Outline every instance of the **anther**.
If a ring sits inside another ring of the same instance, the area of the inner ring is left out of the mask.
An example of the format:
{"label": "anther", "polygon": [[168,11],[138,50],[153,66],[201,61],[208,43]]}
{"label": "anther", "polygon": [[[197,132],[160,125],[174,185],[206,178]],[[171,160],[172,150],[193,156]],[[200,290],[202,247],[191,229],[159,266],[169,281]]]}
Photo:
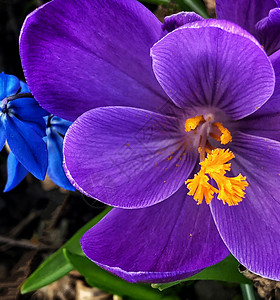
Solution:
{"label": "anther", "polygon": [[214,133],[210,134],[213,138],[221,142],[221,144],[226,144],[230,142],[232,142],[232,137],[230,131],[226,128],[219,122],[217,122],[213,123],[214,128],[215,127],[220,131],[218,135]]}
{"label": "anther", "polygon": [[192,118],[187,119],[185,123],[185,131],[188,132],[197,128],[200,123],[205,122],[205,120],[203,116],[201,114],[200,116],[196,116]]}

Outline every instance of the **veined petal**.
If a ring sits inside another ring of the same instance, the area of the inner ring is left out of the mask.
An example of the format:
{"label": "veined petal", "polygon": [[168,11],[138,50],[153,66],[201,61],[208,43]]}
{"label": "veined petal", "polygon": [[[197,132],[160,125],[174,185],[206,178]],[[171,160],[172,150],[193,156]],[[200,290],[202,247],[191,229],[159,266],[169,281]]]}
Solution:
{"label": "veined petal", "polygon": [[179,122],[178,118],[165,116],[155,113],[139,109],[122,107],[108,107],[90,110],[77,119],[69,129],[65,137],[64,150],[66,175],[75,187],[83,193],[100,201],[116,207],[133,208],[149,206],[164,200],[176,192],[188,177],[193,168],[198,156],[197,149],[192,149],[192,144],[185,139],[187,133],[180,126],[184,127],[184,122]]}
{"label": "veined petal", "polygon": [[47,139],[48,161],[48,169],[47,171],[48,175],[53,182],[59,186],[63,188],[68,190],[75,191],[75,189],[71,184],[67,178],[64,172],[62,164],[63,160],[62,148],[63,146],[63,138],[56,132],[50,128],[48,128],[47,131]]}
{"label": "veined petal", "polygon": [[238,260],[242,264],[251,271],[261,276],[280,281],[280,275],[279,271],[280,253],[279,243],[280,237],[280,202],[279,198],[280,192],[280,143],[275,141],[263,138],[247,135],[243,133],[237,133],[231,146],[231,150],[235,153],[235,158],[232,162],[232,173],[235,176],[241,173],[245,176],[249,184],[246,190],[245,199],[236,206],[224,206],[221,201],[214,199],[210,204],[212,213],[221,236],[227,246],[231,252]]}
{"label": "veined petal", "polygon": [[19,162],[30,172],[36,177],[41,180],[43,180],[45,176],[47,167],[47,152],[46,145],[42,139],[32,127],[24,123],[15,117],[10,117],[7,113],[4,118],[4,125],[6,132],[7,137],[7,141],[11,150]]}
{"label": "veined petal", "polygon": [[235,23],[239,25],[248,31],[252,34],[255,34],[255,24],[262,19],[267,16],[270,10],[276,7],[279,1],[271,0],[234,0],[236,1],[230,0],[216,0],[216,4],[217,18],[220,19],[224,19]]}
{"label": "veined petal", "polygon": [[215,264],[230,254],[220,238],[211,216],[209,207],[205,204],[198,206],[192,198],[187,195],[187,187],[183,186],[173,196],[161,203],[151,207],[133,210],[121,209],[114,209],[104,218],[84,235],[81,241],[83,251],[93,261],[105,269],[131,282],[167,282],[174,281],[191,276],[207,266]]}
{"label": "veined petal", "polygon": [[260,21],[256,24],[256,36],[260,42],[264,47],[264,48],[269,56],[270,55],[280,49],[280,8],[275,8],[270,11],[268,16]]}
{"label": "veined petal", "polygon": [[151,47],[162,35],[162,25],[156,17],[140,3],[134,0],[97,0],[93,1],[53,0],[35,11],[27,17],[23,26],[20,39],[20,50],[23,68],[29,87],[36,99],[46,110],[62,118],[72,121],[89,109],[101,106],[118,105],[138,107],[156,111],[168,111],[173,104],[169,100],[158,84],[152,71],[149,53]]}
{"label": "veined petal", "polygon": [[239,129],[244,132],[250,134],[280,141],[280,51],[278,51],[270,56],[271,61],[275,72],[275,76],[276,80],[274,93],[270,99],[254,113],[249,116],[238,122]]}
{"label": "veined petal", "polygon": [[156,77],[166,92],[177,105],[182,108],[200,106],[219,108],[234,120],[242,118],[250,114],[266,102],[273,93],[275,80],[272,66],[265,52],[256,40],[245,31],[236,25],[225,21],[208,20],[186,24],[170,33],[152,47],[151,53],[153,60],[153,66]]}
{"label": "veined petal", "polygon": [[4,192],[7,192],[11,190],[17,186],[26,176],[29,173],[23,166],[16,158],[14,154],[11,152],[10,151],[7,161],[7,169],[8,177],[4,190]]}

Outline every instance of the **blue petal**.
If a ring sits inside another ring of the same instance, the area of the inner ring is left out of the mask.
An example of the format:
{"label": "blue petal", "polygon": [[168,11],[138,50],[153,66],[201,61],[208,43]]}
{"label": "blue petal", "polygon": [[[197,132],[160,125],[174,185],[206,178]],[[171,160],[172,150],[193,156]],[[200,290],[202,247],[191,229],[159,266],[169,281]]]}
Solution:
{"label": "blue petal", "polygon": [[0,121],[0,151],[2,150],[5,144],[6,138],[5,128],[3,124],[3,120],[4,116],[5,115],[1,114]]}
{"label": "blue petal", "polygon": [[45,176],[47,168],[47,150],[46,145],[42,139],[37,133],[30,125],[26,124],[15,117],[12,117],[7,114],[4,118],[4,125],[6,130],[7,140],[11,150],[22,165],[30,172],[36,177],[40,180],[43,180]]}
{"label": "blue petal", "polygon": [[28,173],[28,171],[24,168],[22,164],[21,165],[12,152],[10,152],[7,161],[7,165],[8,177],[6,185],[4,189],[4,192],[7,192],[11,190],[17,186],[25,177]]}
{"label": "blue petal", "polygon": [[63,138],[57,133],[50,128],[48,128],[47,131],[47,140],[48,158],[49,164],[47,173],[51,180],[59,186],[63,188],[68,190],[75,191],[75,189],[70,183],[65,175],[62,165],[63,157],[62,152],[63,142]]}
{"label": "blue petal", "polygon": [[25,121],[25,120],[29,121],[33,121],[41,118],[49,114],[49,113],[39,106],[38,102],[33,98],[19,98],[8,103],[7,108],[10,111],[15,115],[21,120]]}
{"label": "blue petal", "polygon": [[24,121],[25,126],[28,126],[32,128],[41,138],[44,138],[46,135],[46,124],[44,119],[42,118],[37,120],[31,121]]}
{"label": "blue petal", "polygon": [[46,132],[46,127],[45,120],[42,118],[48,114],[48,112],[41,108],[38,103],[34,98],[20,98],[9,102],[7,105],[8,112],[11,117],[14,116],[18,119],[22,121],[32,127],[34,131],[36,131],[39,136],[43,137],[46,135],[45,130]]}
{"label": "blue petal", "polygon": [[58,117],[54,116],[51,120],[51,125],[52,129],[58,132],[63,135],[65,135],[69,127],[72,123],[72,122],[62,119]]}
{"label": "blue petal", "polygon": [[26,93],[30,92],[28,85],[24,82],[20,81],[20,85],[21,89],[20,93]]}
{"label": "blue petal", "polygon": [[12,75],[8,75],[2,72],[1,74],[0,72],[0,100],[3,100],[5,97],[16,94],[20,87],[20,82],[18,78]]}

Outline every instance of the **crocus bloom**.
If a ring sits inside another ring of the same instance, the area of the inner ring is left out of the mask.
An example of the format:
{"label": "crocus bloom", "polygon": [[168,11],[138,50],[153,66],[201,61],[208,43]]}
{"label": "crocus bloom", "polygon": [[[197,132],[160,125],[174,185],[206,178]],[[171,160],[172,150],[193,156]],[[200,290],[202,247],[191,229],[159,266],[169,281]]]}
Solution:
{"label": "crocus bloom", "polygon": [[[67,176],[78,190],[105,203],[116,207],[82,238],[82,247],[86,255],[100,266],[129,281],[162,282],[178,280],[191,275],[223,259],[231,252],[243,264],[253,272],[274,279],[279,279],[280,250],[279,245],[279,167],[280,163],[279,124],[279,87],[275,83],[279,77],[280,52],[269,57],[255,38],[242,28],[226,21],[204,20],[194,14],[186,14],[177,18],[169,18],[164,26],[147,10],[135,1],[67,1],[54,0],[30,15],[26,20],[22,30],[20,47],[23,66],[31,90],[41,105],[53,113],[70,120],[77,119],[66,134],[64,150]],[[247,120],[257,113],[255,127]]]}
{"label": "crocus bloom", "polygon": [[39,106],[37,101],[33,98],[26,84],[14,76],[1,73],[0,76],[0,91],[1,109],[0,113],[1,117],[0,122],[0,149],[2,150],[6,140],[14,156],[24,167],[36,177],[41,180],[43,180],[45,176],[47,167],[47,152],[46,145],[42,138],[45,136],[46,125],[43,116],[49,114]]}
{"label": "crocus bloom", "polygon": [[[46,140],[48,155],[48,164],[47,173],[50,178],[54,183],[63,188],[69,190],[74,191],[75,189],[71,184],[65,175],[62,165],[63,158],[62,151],[63,142],[64,136],[68,128],[72,123],[52,115],[45,118],[47,127],[46,130]],[[17,186],[26,176],[29,172],[16,158],[12,152],[10,152],[8,157],[7,164],[8,177],[4,192],[8,192]]]}

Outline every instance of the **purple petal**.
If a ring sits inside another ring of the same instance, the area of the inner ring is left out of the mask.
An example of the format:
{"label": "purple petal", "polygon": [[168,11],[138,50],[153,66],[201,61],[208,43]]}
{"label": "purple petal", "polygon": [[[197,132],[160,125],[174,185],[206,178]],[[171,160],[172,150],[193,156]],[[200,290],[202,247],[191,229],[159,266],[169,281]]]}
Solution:
{"label": "purple petal", "polygon": [[279,198],[280,192],[280,178],[279,174],[280,158],[280,143],[267,139],[261,138],[239,133],[235,138],[236,142],[232,145],[231,149],[237,157],[232,160],[232,169],[235,176],[240,173],[248,178],[247,180],[250,185],[246,190],[246,195],[244,200],[237,206],[230,206],[223,205],[221,201],[214,199],[211,203],[211,209],[217,226],[222,238],[229,249],[238,260],[242,264],[251,271],[261,276],[276,280],[280,280],[279,266],[280,260],[280,250],[279,246],[280,234],[280,202]]}
{"label": "purple petal", "polygon": [[278,1],[270,0],[234,0],[236,1],[230,0],[216,0],[216,4],[217,18],[220,19],[224,19],[235,23],[239,25],[248,31],[252,34],[255,34],[256,30],[255,29],[255,24],[262,19],[268,15],[269,11],[277,6]]}
{"label": "purple petal", "polygon": [[205,19],[204,18],[197,14],[193,12],[179,12],[179,13],[168,16],[164,18],[163,30],[170,32],[186,24],[199,21],[203,21]]}
{"label": "purple petal", "polygon": [[256,35],[261,44],[263,45],[268,55],[269,55],[280,49],[280,8],[275,8],[270,11],[268,17],[265,18],[260,21],[256,24]]}
{"label": "purple petal", "polygon": [[180,118],[170,117],[139,109],[120,107],[107,107],[94,109],[84,114],[74,122],[66,134],[64,148],[66,174],[74,186],[83,193],[100,201],[115,207],[124,207],[135,208],[149,206],[164,200],[176,192],[188,177],[194,166],[198,155],[197,150],[192,148],[185,140],[187,135],[180,126],[185,123],[179,121]]}
{"label": "purple petal", "polygon": [[273,94],[271,98],[253,114],[238,122],[240,130],[253,135],[260,136],[280,141],[280,51],[278,51],[270,56],[271,61],[274,68],[276,81],[275,85],[275,89]]}
{"label": "purple petal", "polygon": [[161,203],[148,208],[134,210],[114,209],[103,219],[83,236],[81,241],[82,249],[89,258],[105,269],[131,282],[165,282],[178,280],[191,276],[207,266],[215,264],[230,254],[220,238],[211,216],[209,208],[206,204],[198,205],[191,197],[187,196],[187,189],[184,185],[180,190],[168,199]]}
{"label": "purple petal", "polygon": [[134,0],[101,0],[93,1],[55,0],[48,3],[28,16],[22,29],[20,41],[20,50],[23,68],[31,91],[40,104],[51,113],[71,121],[89,109],[101,106],[118,105],[138,107],[156,111],[168,111],[172,105],[158,84],[152,71],[149,53],[151,47],[162,35],[162,25],[154,15],[141,4]]}
{"label": "purple petal", "polygon": [[155,44],[151,50],[155,75],[166,92],[175,103],[182,108],[198,106],[211,106],[220,109],[234,119],[239,119],[250,114],[255,111],[255,107],[263,105],[273,93],[274,85],[274,73],[270,61],[262,48],[253,37],[237,26],[225,21],[208,20],[189,24],[179,28],[165,36],[162,40]]}

